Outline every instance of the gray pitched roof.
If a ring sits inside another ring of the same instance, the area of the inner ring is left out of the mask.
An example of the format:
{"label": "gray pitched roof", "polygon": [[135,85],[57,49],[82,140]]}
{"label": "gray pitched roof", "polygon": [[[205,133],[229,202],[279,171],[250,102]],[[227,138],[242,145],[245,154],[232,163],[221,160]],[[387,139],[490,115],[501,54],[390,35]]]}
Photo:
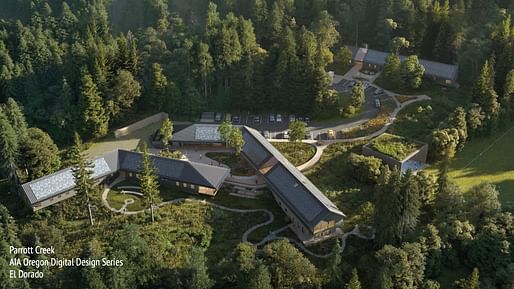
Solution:
{"label": "gray pitched roof", "polygon": [[[420,63],[425,67],[425,75],[430,76],[451,80],[455,81],[457,79],[458,69],[457,65],[443,63],[422,59],[420,59]],[[389,53],[381,51],[371,49],[361,48],[357,49],[351,46],[347,46],[354,51],[353,59],[356,61],[360,61],[381,66],[385,65],[387,56],[389,55]],[[403,61],[406,59],[406,56],[400,55],[400,60]],[[366,56],[362,57],[363,53]]]}
{"label": "gray pitched roof", "polygon": [[[339,221],[344,215],[318,188],[293,165],[270,143],[258,132],[251,128],[245,126],[243,129],[243,135],[245,139],[245,144],[243,148],[243,153],[250,161],[257,168],[271,157],[275,157],[278,162],[271,170],[264,175],[265,180],[288,206],[303,223],[312,228],[322,220],[327,219],[332,219]],[[263,155],[268,157],[260,157],[254,161],[253,156],[259,154],[255,151],[267,151]]]}
{"label": "gray pitched roof", "polygon": [[193,142],[212,143],[221,143],[221,138],[219,133],[217,130],[220,125],[214,124],[193,124],[173,134],[172,141]]}
{"label": "gray pitched roof", "polygon": [[[158,171],[159,176],[173,180],[182,181],[203,186],[219,189],[226,178],[229,174],[229,169],[185,161],[166,158],[152,155],[151,158]],[[71,190],[75,187],[75,183],[71,168],[67,168],[54,173],[21,185],[23,190],[28,199],[31,204],[37,203]],[[139,172],[139,163],[142,157],[141,153],[122,150],[115,150],[97,158],[93,159],[93,178],[98,179],[116,172],[121,169],[126,171]]]}

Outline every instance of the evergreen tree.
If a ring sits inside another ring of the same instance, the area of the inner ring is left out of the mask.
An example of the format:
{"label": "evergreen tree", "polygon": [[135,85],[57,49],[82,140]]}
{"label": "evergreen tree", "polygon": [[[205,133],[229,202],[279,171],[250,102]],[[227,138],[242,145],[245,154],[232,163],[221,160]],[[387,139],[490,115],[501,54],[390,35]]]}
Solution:
{"label": "evergreen tree", "polygon": [[22,110],[15,100],[11,98],[8,98],[4,108],[4,111],[12,127],[15,128],[20,139],[26,135],[27,129],[27,124]]}
{"label": "evergreen tree", "polygon": [[19,147],[17,135],[15,129],[11,125],[9,121],[7,116],[5,115],[4,110],[0,106],[0,171],[14,181],[16,178],[17,160],[19,151]]}
{"label": "evergreen tree", "polygon": [[200,75],[201,75],[203,87],[204,97],[208,99],[209,93],[208,87],[209,75],[213,70],[213,61],[212,57],[209,52],[209,48],[208,44],[204,43],[199,43],[197,49],[197,58],[198,64],[197,64]]}
{"label": "evergreen tree", "polygon": [[199,247],[194,247],[191,257],[190,268],[192,275],[190,280],[190,284],[189,288],[194,289],[207,289],[212,287],[214,282],[209,278],[207,270],[208,270],[205,258],[204,253]]}
{"label": "evergreen tree", "polygon": [[392,88],[396,88],[399,84],[400,80],[400,66],[401,62],[399,56],[395,54],[389,54],[386,59],[386,61],[384,65],[383,74],[385,78],[390,84]]}
{"label": "evergreen tree", "polygon": [[161,109],[164,104],[166,100],[166,89],[168,85],[168,81],[166,77],[160,64],[154,62],[151,66],[150,74],[150,79],[148,80],[148,84],[145,92],[147,97],[145,103],[150,106],[154,109]]}
{"label": "evergreen tree", "polygon": [[467,125],[466,116],[466,112],[463,107],[458,107],[450,114],[448,122],[449,126],[455,128],[458,132],[459,138],[459,142],[457,147],[458,151],[463,149],[468,137]]}
{"label": "evergreen tree", "polygon": [[360,289],[362,288],[359,279],[358,273],[356,268],[355,267],[352,271],[352,276],[349,282],[346,284],[345,289]]}
{"label": "evergreen tree", "polygon": [[514,105],[514,70],[510,70],[506,77],[505,84],[503,88],[503,95],[500,99],[500,103],[502,110],[504,119],[508,117],[513,117],[514,115],[512,114]]}
{"label": "evergreen tree", "polygon": [[48,175],[56,171],[60,168],[61,160],[60,162],[59,150],[49,135],[45,132],[37,128],[29,128],[27,131],[27,136],[24,141],[20,145],[20,156],[22,160],[20,166],[28,172],[28,176],[30,180],[42,177],[43,176]]}
{"label": "evergreen tree", "polygon": [[481,71],[480,75],[474,86],[472,90],[472,101],[480,105],[484,112],[486,117],[487,131],[489,133],[496,127],[500,111],[500,105],[498,102],[498,96],[494,88],[494,72],[490,63],[488,59],[484,64]]}
{"label": "evergreen tree", "polygon": [[93,177],[93,173],[94,165],[91,160],[87,159],[86,155],[83,152],[83,147],[82,142],[79,135],[76,132],[74,138],[72,161],[73,166],[72,171],[73,176],[75,181],[75,190],[79,196],[85,198],[88,210],[91,226],[94,222],[92,214],[90,200],[90,196],[94,194],[96,190],[95,183]]}
{"label": "evergreen tree", "polygon": [[82,119],[82,129],[85,134],[93,138],[98,138],[107,134],[109,117],[105,110],[102,99],[98,92],[97,87],[89,73],[84,71],[82,74],[81,89],[79,99],[79,109]]}
{"label": "evergreen tree", "polygon": [[147,146],[144,144],[142,153],[143,153],[142,159],[140,164],[140,168],[141,172],[139,178],[140,185],[144,198],[146,205],[150,208],[151,212],[152,224],[154,221],[154,210],[155,206],[159,204],[161,200],[159,194],[160,193],[158,180],[157,171],[149,155]]}
{"label": "evergreen tree", "polygon": [[138,81],[134,79],[134,77],[130,71],[122,69],[117,74],[113,79],[109,91],[109,96],[107,102],[107,106],[109,113],[111,119],[119,117],[120,114],[126,111],[131,109],[134,102],[141,94],[141,87]]}
{"label": "evergreen tree", "polygon": [[169,118],[166,118],[163,122],[159,131],[160,137],[161,135],[161,141],[165,147],[167,150],[168,148],[170,140],[171,141],[173,134],[173,124]]}
{"label": "evergreen tree", "polygon": [[250,276],[249,279],[248,283],[245,288],[250,289],[273,289],[273,286],[271,284],[271,277],[268,269],[265,265],[261,264],[254,271]]}

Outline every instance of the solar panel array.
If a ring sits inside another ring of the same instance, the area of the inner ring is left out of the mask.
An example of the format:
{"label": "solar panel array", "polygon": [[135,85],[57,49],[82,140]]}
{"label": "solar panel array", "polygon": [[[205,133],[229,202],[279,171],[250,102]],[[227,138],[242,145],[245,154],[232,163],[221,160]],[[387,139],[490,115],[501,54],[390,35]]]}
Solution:
{"label": "solar panel array", "polygon": [[317,201],[315,197],[293,176],[289,172],[282,164],[278,164],[271,172],[266,175],[267,179],[280,191],[280,195],[284,197],[289,203],[309,221],[311,221],[322,212],[323,208],[319,201]]}
{"label": "solar panel array", "polygon": [[214,141],[219,141],[221,140],[221,136],[218,130],[218,126],[202,126],[199,125],[195,126],[195,140]]}
{"label": "solar panel array", "polygon": [[[44,178],[39,181],[29,184],[29,185],[35,196],[37,200],[44,199],[53,195],[70,189],[75,186],[75,181],[71,169],[68,169],[61,172],[51,176]],[[92,177],[96,178],[105,174],[111,172],[111,170],[104,158],[100,158],[93,161],[93,165],[94,165]]]}

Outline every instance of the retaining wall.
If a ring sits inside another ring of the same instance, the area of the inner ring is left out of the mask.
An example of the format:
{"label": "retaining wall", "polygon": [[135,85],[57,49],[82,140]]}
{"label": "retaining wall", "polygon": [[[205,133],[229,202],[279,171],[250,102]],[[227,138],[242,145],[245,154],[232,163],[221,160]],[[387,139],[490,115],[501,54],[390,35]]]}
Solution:
{"label": "retaining wall", "polygon": [[117,138],[125,136],[133,132],[143,128],[154,123],[156,123],[165,119],[169,117],[167,113],[162,112],[157,114],[156,114],[139,121],[122,128],[118,129],[114,131],[115,138]]}

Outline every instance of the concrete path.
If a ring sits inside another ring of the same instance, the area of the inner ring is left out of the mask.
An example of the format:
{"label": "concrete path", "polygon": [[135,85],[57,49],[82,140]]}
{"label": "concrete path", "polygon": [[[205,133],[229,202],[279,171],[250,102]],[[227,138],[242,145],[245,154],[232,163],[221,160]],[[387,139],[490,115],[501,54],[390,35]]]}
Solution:
{"label": "concrete path", "polygon": [[321,146],[315,146],[316,150],[315,154],[310,160],[303,164],[297,167],[299,169],[297,170],[304,171],[309,169],[312,167],[317,164],[321,157],[325,148],[327,147],[327,145],[323,145]]}

